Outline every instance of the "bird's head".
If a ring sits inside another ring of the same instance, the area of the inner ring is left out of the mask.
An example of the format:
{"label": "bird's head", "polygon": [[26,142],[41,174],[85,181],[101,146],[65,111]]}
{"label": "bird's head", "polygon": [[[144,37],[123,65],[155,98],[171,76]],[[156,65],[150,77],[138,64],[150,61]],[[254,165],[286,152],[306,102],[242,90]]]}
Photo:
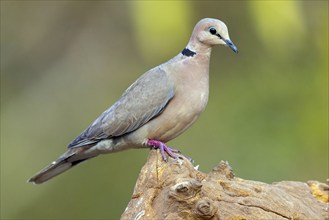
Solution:
{"label": "bird's head", "polygon": [[193,31],[192,38],[191,40],[195,40],[202,44],[206,46],[211,47],[218,44],[225,45],[229,47],[236,53],[238,53],[238,49],[237,48],[231,40],[230,40],[227,27],[223,22],[217,19],[208,18],[204,18],[197,23]]}

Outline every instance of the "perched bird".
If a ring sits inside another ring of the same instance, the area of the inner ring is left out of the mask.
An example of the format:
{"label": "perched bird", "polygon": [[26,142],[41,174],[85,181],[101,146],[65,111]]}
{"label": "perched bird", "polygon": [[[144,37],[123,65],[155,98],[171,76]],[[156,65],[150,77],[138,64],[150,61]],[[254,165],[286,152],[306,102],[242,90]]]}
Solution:
{"label": "perched bird", "polygon": [[27,181],[37,184],[42,183],[58,175],[72,167],[86,160],[102,154],[111,153],[132,148],[142,148],[151,147],[160,149],[163,159],[167,160],[166,154],[177,159],[178,150],[168,147],[165,143],[175,138],[192,125],[204,110],[208,101],[209,85],[209,64],[212,47],[220,44],[228,46],[237,54],[238,50],[230,39],[226,25],[220,20],[209,18],[204,18],[197,23],[190,39],[185,49],[172,59],[146,72],[133,83],[114,104],[101,114],[93,123],[68,145],[68,151]]}

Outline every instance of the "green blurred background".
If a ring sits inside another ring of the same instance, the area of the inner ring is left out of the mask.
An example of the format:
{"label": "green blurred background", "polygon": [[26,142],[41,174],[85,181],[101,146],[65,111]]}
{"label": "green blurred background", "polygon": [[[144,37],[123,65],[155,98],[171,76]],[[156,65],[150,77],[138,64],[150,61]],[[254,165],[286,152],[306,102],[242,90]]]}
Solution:
{"label": "green blurred background", "polygon": [[215,47],[212,54],[210,72],[211,83],[209,103],[205,112],[194,126],[178,138],[168,143],[194,159],[202,171],[208,172],[221,160],[228,160],[237,176],[242,178],[268,182],[287,180],[305,181],[314,179],[324,182],[328,174],[328,1],[168,1],[164,2],[134,1],[1,1],[1,219],[117,219],[124,210],[131,196],[135,182],[148,154],[148,150],[132,150],[99,157],[81,165],[45,184],[36,186],[25,182],[29,177],[62,154],[67,144],[83,130],[103,111],[116,100],[129,85],[143,72],[171,58],[184,48],[197,21],[205,17],[219,18],[227,24],[231,38],[240,50],[238,56],[226,47]]}

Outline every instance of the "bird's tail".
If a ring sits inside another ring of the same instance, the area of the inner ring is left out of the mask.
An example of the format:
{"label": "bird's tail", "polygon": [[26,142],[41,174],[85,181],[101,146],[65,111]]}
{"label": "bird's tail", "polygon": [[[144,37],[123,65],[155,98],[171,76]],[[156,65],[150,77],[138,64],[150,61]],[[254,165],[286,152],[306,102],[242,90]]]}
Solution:
{"label": "bird's tail", "polygon": [[86,160],[96,156],[95,154],[93,155],[84,154],[85,149],[79,148],[71,148],[56,160],[33,176],[27,181],[36,184],[40,184],[47,181],[56,176],[62,173],[76,165]]}

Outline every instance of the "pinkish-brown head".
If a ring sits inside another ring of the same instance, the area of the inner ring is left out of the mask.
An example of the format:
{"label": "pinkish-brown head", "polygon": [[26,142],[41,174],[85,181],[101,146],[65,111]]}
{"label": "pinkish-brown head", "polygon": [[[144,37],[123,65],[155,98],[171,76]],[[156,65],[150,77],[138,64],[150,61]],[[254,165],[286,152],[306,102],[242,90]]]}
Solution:
{"label": "pinkish-brown head", "polygon": [[221,45],[219,44],[225,45],[229,47],[236,53],[238,53],[238,49],[237,48],[230,39],[229,36],[227,26],[221,21],[217,19],[209,18],[204,18],[197,23],[193,31],[189,44],[191,44],[190,46],[194,47],[198,47],[198,45],[205,47],[211,47],[215,45]]}

